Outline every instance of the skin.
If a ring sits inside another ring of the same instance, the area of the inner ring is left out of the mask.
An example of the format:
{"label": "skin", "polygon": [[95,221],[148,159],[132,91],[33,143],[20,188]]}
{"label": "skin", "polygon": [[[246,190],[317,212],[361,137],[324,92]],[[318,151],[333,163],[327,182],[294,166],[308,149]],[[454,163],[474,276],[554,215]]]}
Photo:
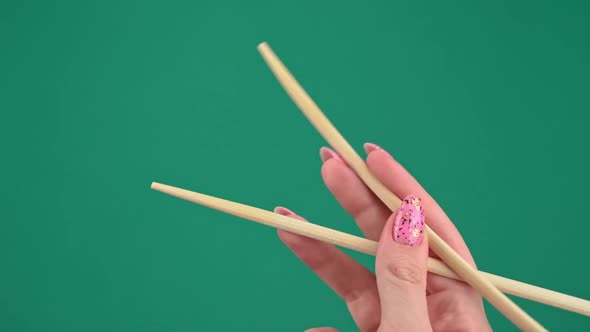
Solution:
{"label": "skin", "polygon": [[[368,239],[380,241],[376,257],[375,274],[336,247],[332,245],[280,230],[279,237],[290,250],[322,280],[342,298],[360,331],[491,331],[485,312],[482,299],[478,292],[465,283],[426,273],[426,258],[437,256],[428,249],[428,240],[425,235],[419,245],[410,246],[395,242],[392,232],[395,215],[370,191],[358,177],[335,152],[323,147],[320,152],[323,163],[321,172],[324,183],[340,204],[354,219],[360,229]],[[475,266],[473,259],[459,232],[436,202],[404,168],[388,153],[376,145],[368,143],[364,145],[367,153],[366,163],[372,173],[398,197],[403,198],[411,194],[420,197],[429,226],[469,263]],[[305,220],[286,208],[278,207],[275,212]],[[330,327],[318,327],[307,332],[333,332],[338,330]]]}

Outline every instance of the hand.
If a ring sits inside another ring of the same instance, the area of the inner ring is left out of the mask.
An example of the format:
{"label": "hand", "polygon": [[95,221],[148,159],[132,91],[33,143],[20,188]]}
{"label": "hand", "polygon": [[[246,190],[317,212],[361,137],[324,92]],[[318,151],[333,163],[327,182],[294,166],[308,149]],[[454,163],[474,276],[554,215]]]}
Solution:
{"label": "hand", "polygon": [[[428,273],[426,263],[428,255],[436,257],[434,253],[428,251],[428,242],[425,232],[420,233],[424,213],[431,228],[468,262],[475,266],[472,256],[458,231],[439,206],[411,175],[384,150],[373,144],[364,144],[368,156],[366,162],[371,172],[398,197],[405,198],[400,211],[393,213],[368,189],[360,179],[335,152],[327,148],[321,148],[320,153],[323,162],[322,177],[327,187],[341,205],[355,220],[358,226],[368,239],[379,240],[375,269],[376,275],[333,245],[280,230],[279,235],[282,241],[331,288],[344,300],[355,322],[361,331],[491,331],[485,312],[482,299],[478,292],[465,283]],[[304,220],[299,216],[285,208],[277,207],[274,212]],[[320,332],[334,332],[334,328],[316,328],[307,331]]]}

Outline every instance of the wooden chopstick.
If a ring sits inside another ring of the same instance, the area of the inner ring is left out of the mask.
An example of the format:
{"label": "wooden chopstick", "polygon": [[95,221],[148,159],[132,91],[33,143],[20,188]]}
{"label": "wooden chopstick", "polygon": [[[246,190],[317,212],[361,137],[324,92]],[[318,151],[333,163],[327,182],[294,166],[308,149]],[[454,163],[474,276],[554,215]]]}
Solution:
{"label": "wooden chopstick", "polygon": [[[393,211],[400,207],[401,200],[390,191],[374,176],[370,172],[362,159],[338,131],[296,80],[286,67],[266,43],[262,43],[257,48],[269,67],[285,90],[318,131],[349,165],[370,189]],[[481,295],[517,326],[522,330],[531,331],[545,331],[547,330],[495,287],[490,281],[484,278],[429,227],[425,226],[429,241],[429,245],[438,256],[456,273],[465,281],[479,291]]]}
{"label": "wooden chopstick", "polygon": [[[311,238],[370,255],[375,256],[378,243],[367,239],[335,230],[309,222],[305,222],[258,208],[163,184],[154,182],[150,188],[175,197],[249,220]],[[488,280],[501,290],[509,294],[584,315],[590,316],[590,301],[557,292],[481,271],[478,271],[480,275]],[[429,258],[428,265],[428,272],[459,280],[462,279],[451,270],[441,261],[433,258]]]}

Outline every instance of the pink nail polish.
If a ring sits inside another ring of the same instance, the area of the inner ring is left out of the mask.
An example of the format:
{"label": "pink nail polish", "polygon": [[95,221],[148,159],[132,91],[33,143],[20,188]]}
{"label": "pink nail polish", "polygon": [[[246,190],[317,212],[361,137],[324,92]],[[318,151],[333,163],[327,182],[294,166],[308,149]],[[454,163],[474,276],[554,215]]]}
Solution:
{"label": "pink nail polish", "polygon": [[274,210],[275,213],[285,216],[289,216],[296,215],[292,211],[284,207],[276,207]]}
{"label": "pink nail polish", "polygon": [[372,152],[377,150],[381,150],[382,148],[379,146],[375,144],[371,143],[365,143],[364,145],[364,149],[367,154],[371,153]]}
{"label": "pink nail polish", "polygon": [[394,221],[393,237],[396,242],[401,244],[413,246],[419,245],[422,241],[425,224],[424,208],[423,210],[421,199],[414,195],[410,194],[403,201],[398,213],[397,214]]}
{"label": "pink nail polish", "polygon": [[330,159],[335,158],[336,158],[340,159],[339,155],[334,151],[331,149],[326,147],[322,147],[320,150],[320,156],[323,163],[324,163]]}

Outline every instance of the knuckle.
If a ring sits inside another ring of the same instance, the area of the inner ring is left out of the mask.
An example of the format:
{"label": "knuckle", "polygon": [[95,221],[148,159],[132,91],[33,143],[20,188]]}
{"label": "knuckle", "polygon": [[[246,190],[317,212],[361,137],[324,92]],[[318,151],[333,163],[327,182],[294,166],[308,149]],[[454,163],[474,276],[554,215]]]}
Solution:
{"label": "knuckle", "polygon": [[385,266],[386,275],[390,281],[397,283],[398,282],[406,283],[414,285],[418,285],[423,283],[425,278],[425,274],[422,267],[411,259],[404,257],[405,258],[398,259],[394,262],[387,262]]}

